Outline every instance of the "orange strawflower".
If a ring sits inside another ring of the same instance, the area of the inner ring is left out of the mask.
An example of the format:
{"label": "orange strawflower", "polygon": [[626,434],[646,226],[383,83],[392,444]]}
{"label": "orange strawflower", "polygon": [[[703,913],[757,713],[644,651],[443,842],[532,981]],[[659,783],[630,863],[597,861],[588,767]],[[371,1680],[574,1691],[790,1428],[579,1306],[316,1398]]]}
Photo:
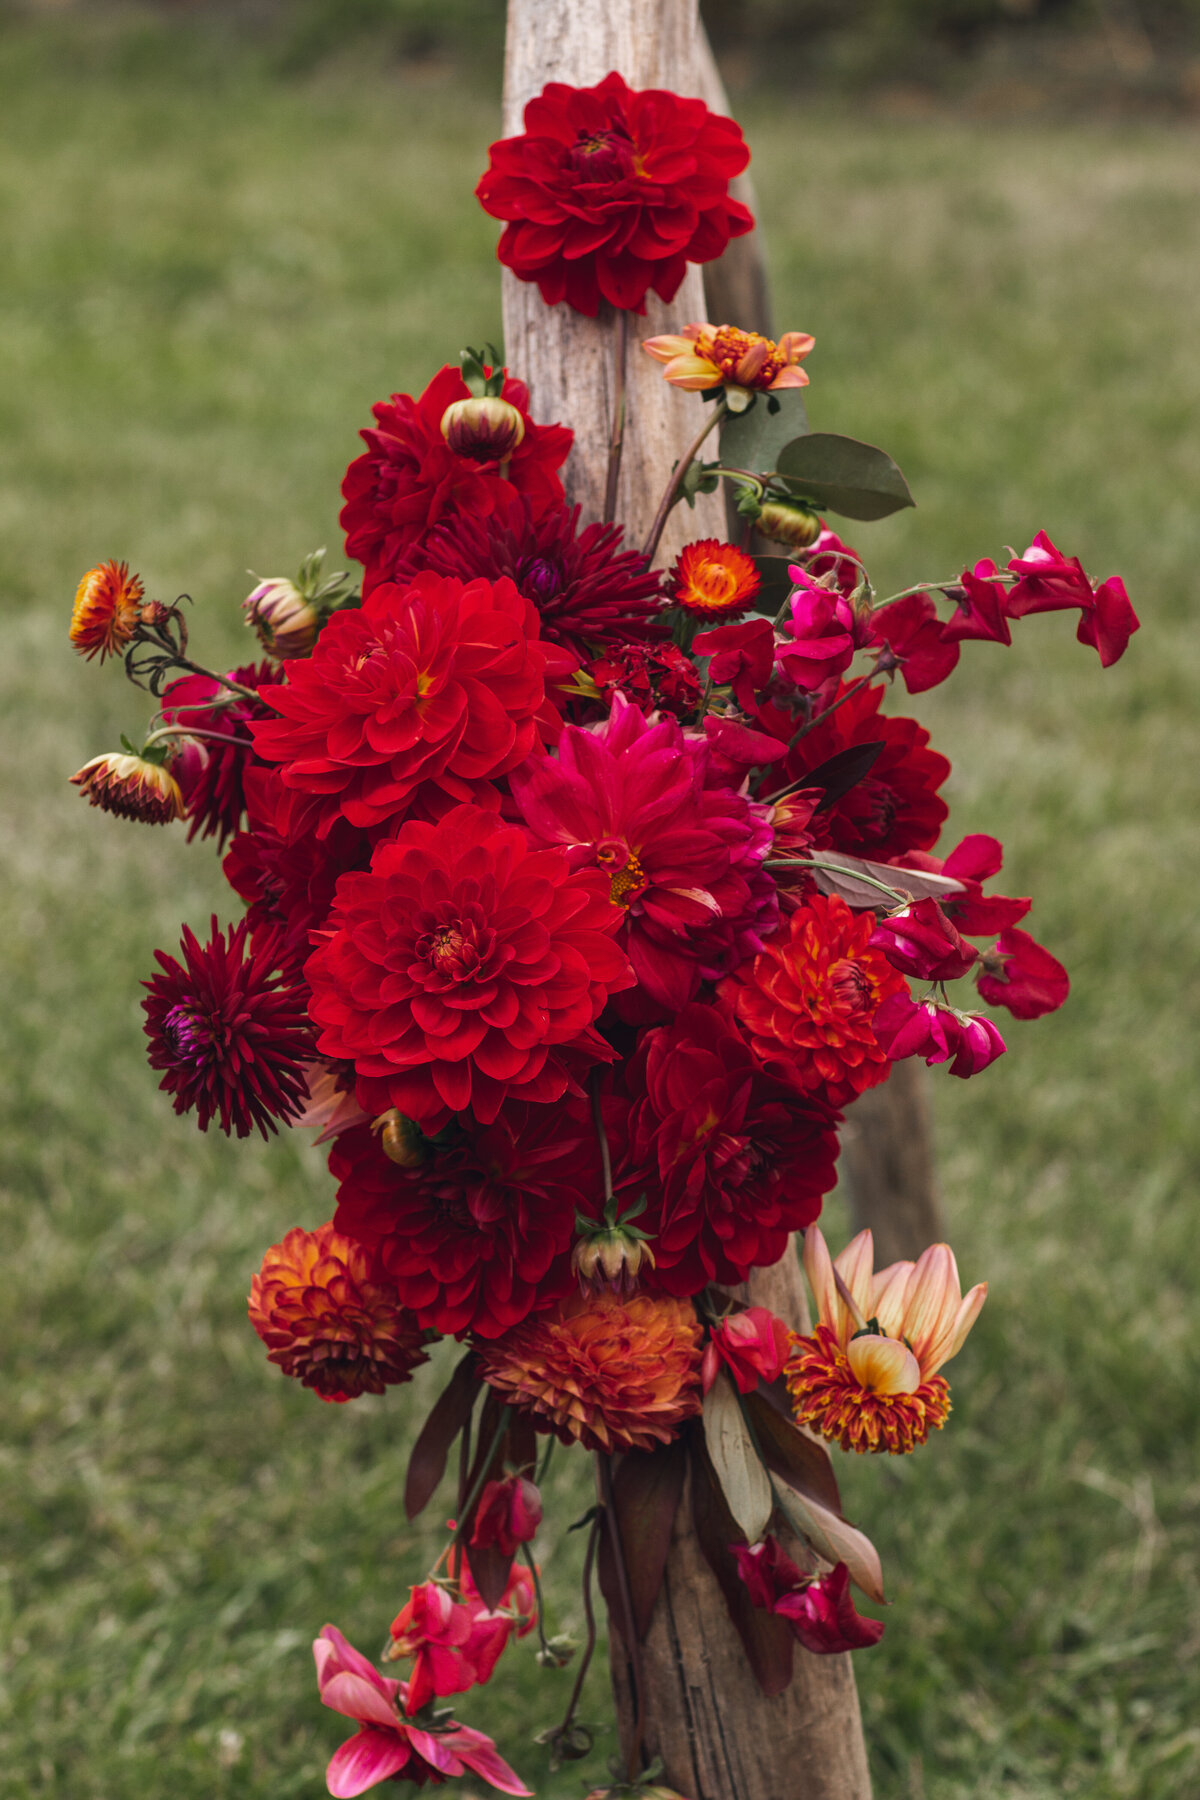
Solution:
{"label": "orange strawflower", "polygon": [[252,1277],[249,1310],[250,1321],[268,1349],[269,1360],[327,1401],[340,1402],[409,1380],[414,1369],[428,1359],[423,1346],[425,1334],[387,1288],[372,1279],[370,1252],[326,1223],[312,1233],[296,1227],[266,1253],[260,1272]]}
{"label": "orange strawflower", "polygon": [[495,1342],[479,1345],[483,1378],[508,1402],[533,1414],[536,1426],[553,1432],[563,1443],[580,1442],[585,1448],[605,1450],[649,1449],[672,1440],[681,1422],[700,1412],[700,1327],[690,1301],[637,1294],[627,1300],[607,1292],[598,1296],[573,1295],[547,1312],[523,1322]]}
{"label": "orange strawflower", "polygon": [[950,1411],[949,1386],[937,1371],[960,1350],[985,1301],[988,1285],[978,1283],[964,1298],[955,1259],[948,1244],[933,1244],[916,1263],[898,1262],[874,1274],[872,1233],[864,1230],[832,1261],[819,1228],[807,1229],[804,1260],[819,1319],[812,1337],[793,1337],[793,1354],[785,1372],[797,1422],[856,1452],[906,1453],[926,1441],[930,1429],[941,1429]]}
{"label": "orange strawflower", "polygon": [[705,391],[724,386],[726,404],[732,412],[744,411],[756,392],[808,386],[809,375],[798,366],[814,347],[814,337],[800,332],[788,332],[777,342],[753,332],[745,332],[731,326],[702,323],[687,325],[680,334],[655,337],[643,341],[643,349],[665,365],[664,376],[670,383],[688,391]]}
{"label": "orange strawflower", "polygon": [[104,754],[92,759],[70,778],[92,805],[116,816],[150,824],[162,824],[185,817],[186,808],[179,784],[165,765],[131,753],[120,752]]}
{"label": "orange strawflower", "polygon": [[78,585],[68,636],[76,649],[90,661],[99,652],[101,660],[122,650],[133,638],[140,620],[145,587],[138,575],[131,575],[127,564],[109,561],[88,571]]}
{"label": "orange strawflower", "polygon": [[684,546],[670,575],[675,602],[688,612],[706,618],[730,618],[744,610],[760,589],[761,578],[752,558],[734,546],[715,538],[705,538]]}

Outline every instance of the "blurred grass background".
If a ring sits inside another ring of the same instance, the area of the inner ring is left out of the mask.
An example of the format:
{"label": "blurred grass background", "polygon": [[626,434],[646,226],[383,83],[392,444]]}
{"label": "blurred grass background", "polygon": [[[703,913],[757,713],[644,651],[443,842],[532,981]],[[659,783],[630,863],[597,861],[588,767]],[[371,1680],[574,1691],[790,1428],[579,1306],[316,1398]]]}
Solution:
{"label": "blurred grass background", "polygon": [[[425,1559],[440,1512],[413,1530],[399,1506],[406,1447],[437,1371],[377,1402],[326,1408],[269,1369],[243,1314],[249,1277],[268,1242],[329,1215],[331,1190],[317,1154],[283,1143],[230,1146],[175,1118],[144,1063],[138,982],[181,922],[232,911],[211,853],[86,811],[64,778],[146,715],[118,670],[79,663],[64,636],[77,576],[101,557],[129,557],[157,595],[195,595],[195,642],[215,661],[248,653],[236,610],[248,570],[287,573],[315,543],[337,544],[338,482],[373,402],[500,330],[493,227],[470,199],[499,111],[486,71],[349,54],[287,71],[270,45],[139,15],[118,22],[71,14],[12,23],[0,36],[0,543],[5,801],[0,1173],[8,1274],[0,1316],[0,1795],[105,1800],[315,1797],[341,1724],[317,1705],[307,1642],[331,1618],[370,1653]],[[951,1428],[911,1461],[843,1467],[848,1506],[880,1542],[895,1603],[882,1645],[856,1659],[880,1800],[1186,1800],[1200,1791],[1195,1077],[1197,642],[1200,162],[1193,130],[1161,121],[966,121],[758,91],[743,98],[782,325],[814,331],[813,424],[883,442],[907,469],[920,511],[855,533],[885,592],[1047,530],[1099,576],[1122,571],[1145,622],[1124,663],[1104,674],[1063,618],[1027,620],[1012,651],[969,645],[952,684],[915,704],[955,763],[951,832],[994,830],[1008,847],[1005,891],[1035,894],[1034,929],[1070,966],[1075,992],[1061,1015],[1010,1033],[1011,1054],[976,1083],[936,1083],[943,1184],[964,1279],[989,1278],[993,1296],[957,1369]],[[558,1717],[570,1675],[539,1675],[525,1643],[461,1711],[490,1732],[544,1800],[577,1796],[613,1746],[552,1778],[529,1736]],[[577,1539],[553,1540],[544,1542],[554,1629],[578,1627]],[[555,1518],[567,1519],[587,1476],[562,1457]],[[602,1667],[584,1711],[607,1714]]]}

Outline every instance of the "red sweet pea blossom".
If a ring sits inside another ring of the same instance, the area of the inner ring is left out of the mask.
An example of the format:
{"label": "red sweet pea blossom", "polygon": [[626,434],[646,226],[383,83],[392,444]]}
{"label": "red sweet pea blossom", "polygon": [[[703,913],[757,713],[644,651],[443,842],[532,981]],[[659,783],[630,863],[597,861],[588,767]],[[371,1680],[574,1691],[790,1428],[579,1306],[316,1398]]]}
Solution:
{"label": "red sweet pea blossom", "polygon": [[536,282],[548,306],[564,301],[593,318],[601,300],[642,314],[649,289],[669,302],[683,281],[687,262],[702,263],[721,256],[731,238],[752,230],[753,216],[728,194],[730,180],[744,169],[750,157],[737,124],[709,112],[704,103],[659,90],[631,90],[615,71],[591,89],[551,83],[524,108],[525,133],[491,145],[489,167],[475,191],[485,212],[508,223],[499,243],[498,258],[522,280]]}
{"label": "red sweet pea blossom", "polygon": [[955,605],[955,613],[941,627],[942,637],[952,644],[967,640],[983,640],[1011,644],[1011,634],[1008,622],[1008,586],[996,578],[999,572],[993,560],[983,558],[971,570],[964,569],[959,585],[943,590]]}
{"label": "red sweet pea blossom", "polygon": [[1042,530],[1022,557],[1010,559],[1007,568],[1018,577],[1008,595],[1007,610],[1012,618],[1039,612],[1081,608],[1081,617],[1077,632],[1077,640],[1096,649],[1105,668],[1120,659],[1139,623],[1122,581],[1114,576],[1095,588],[1077,558],[1065,558]]}
{"label": "red sweet pea blossom", "polygon": [[929,1067],[950,1062],[949,1073],[963,1079],[980,1072],[1007,1050],[1004,1040],[992,1022],[980,1015],[964,1014],[931,998],[916,1003],[905,993],[890,996],[877,1011],[873,1024],[876,1041],[892,1062],[919,1055]]}
{"label": "red sweet pea blossom", "polygon": [[822,585],[797,566],[788,569],[796,587],[790,598],[788,615],[783,624],[789,640],[778,644],[775,658],[785,679],[804,693],[812,693],[846,670],[856,650],[853,614],[846,598]]}
{"label": "red sweet pea blossom", "polygon": [[770,620],[755,618],[740,623],[720,626],[699,634],[693,641],[693,648],[697,655],[711,657],[709,673],[715,687],[729,686],[739,705],[748,713],[754,713],[756,692],[766,688],[771,676],[775,652],[775,636]]}
{"label": "red sweet pea blossom", "polygon": [[1006,1007],[1017,1019],[1032,1019],[1056,1010],[1068,997],[1070,985],[1066,970],[1047,950],[1021,929],[1009,927],[1002,931],[994,948],[983,953],[983,970],[978,981],[980,995],[987,1003]]}
{"label": "red sweet pea blossom", "polygon": [[1140,625],[1120,577],[1111,577],[1095,589],[1092,606],[1082,613],[1077,630],[1077,640],[1096,649],[1103,667],[1111,666],[1123,655],[1130,638]]}
{"label": "red sweet pea blossom", "polygon": [[546,1103],[562,1098],[578,1069],[613,1056],[593,1027],[610,994],[633,983],[628,963],[612,939],[622,915],[609,899],[607,879],[588,869],[573,870],[562,851],[530,851],[522,833],[477,806],[452,809],[436,826],[412,819],[376,850],[369,873],[341,877],[327,939],[306,965],[313,996],[310,1007],[323,1055],[355,1063],[359,1102],[375,1116],[394,1106],[427,1131],[437,1131],[454,1113],[470,1109],[481,1124],[494,1122],[505,1097]]}
{"label": "red sweet pea blossom", "polygon": [[874,643],[886,647],[879,666],[898,666],[907,691],[913,695],[933,688],[947,678],[959,661],[959,647],[940,622],[933,600],[927,593],[911,593],[876,610],[871,616],[871,636]]}
{"label": "red sweet pea blossom", "polygon": [[796,910],[760,953],[720,984],[721,996],[733,1009],[760,1063],[770,1074],[831,1107],[840,1108],[864,1090],[887,1079],[890,1064],[873,1032],[873,1020],[883,1000],[906,989],[904,979],[870,943],[874,914],[854,915],[840,897],[815,895]]}
{"label": "red sweet pea blossom", "polygon": [[828,1574],[818,1577],[802,1573],[774,1538],[769,1536],[761,1543],[751,1547],[735,1546],[733,1551],[740,1575],[753,1604],[787,1619],[802,1647],[816,1654],[833,1654],[874,1645],[883,1634],[884,1623],[858,1615],[848,1592],[849,1573],[845,1563],[838,1563]]}
{"label": "red sweet pea blossom", "polygon": [[871,946],[882,950],[891,965],[902,973],[920,980],[945,981],[961,978],[978,958],[979,951],[962,936],[934,899],[926,898],[912,903],[881,919],[869,939]]}
{"label": "red sweet pea blossom", "polygon": [[285,665],[286,684],[263,693],[279,716],[252,725],[258,755],[279,765],[282,784],[299,797],[295,821],[326,837],[339,817],[370,831],[409,811],[423,788],[434,810],[443,810],[456,800],[480,798],[479,787],[512,769],[557,730],[558,719],[544,692],[548,663],[557,655],[539,642],[537,612],[509,580],[469,582],[423,573],[403,588],[386,583],[377,587],[361,609],[337,613],[326,626],[311,658]]}
{"label": "red sweet pea blossom", "polygon": [[487,1482],[482,1491],[476,1512],[471,1541],[472,1548],[496,1548],[503,1556],[514,1557],[519,1547],[532,1541],[542,1521],[543,1509],[540,1494],[534,1483],[522,1475],[516,1474]]}
{"label": "red sweet pea blossom", "polygon": [[750,1393],[760,1382],[768,1384],[778,1379],[790,1355],[790,1333],[788,1327],[765,1307],[750,1307],[740,1313],[732,1313],[712,1326],[701,1364],[701,1380],[705,1393],[709,1391],[722,1366],[726,1367],[740,1394]]}
{"label": "red sweet pea blossom", "polygon": [[479,1600],[455,1601],[445,1587],[428,1580],[411,1589],[411,1597],[391,1625],[388,1661],[414,1658],[404,1700],[405,1711],[411,1716],[417,1714],[431,1699],[461,1693],[489,1680],[511,1633],[511,1622],[488,1613]]}
{"label": "red sweet pea blossom", "polygon": [[818,1217],[823,1196],[834,1185],[837,1136],[829,1115],[800,1105],[785,1084],[766,1076],[723,1008],[696,1003],[685,1008],[671,1024],[646,1032],[627,1071],[627,1086],[635,1101],[629,1122],[631,1174],[618,1176],[638,1193],[647,1170],[647,1209],[638,1222],[651,1239],[656,1265],[651,1285],[681,1296],[697,1293],[710,1281],[729,1283],[745,1279],[751,1267],[773,1264],[783,1254],[790,1234]]}
{"label": "red sweet pea blossom", "polygon": [[911,868],[949,876],[960,884],[964,892],[945,895],[938,904],[961,934],[973,937],[994,935],[1025,917],[1033,903],[1029,898],[983,895],[983,883],[1002,869],[1003,847],[998,840],[986,834],[969,834],[945,859],[916,850],[902,860]]}
{"label": "red sweet pea blossom", "polygon": [[508,458],[481,462],[475,456],[454,454],[442,434],[442,420],[449,407],[471,396],[459,370],[449,364],[441,369],[418,398],[398,394],[372,408],[377,425],[360,433],[369,448],[348,469],[341,488],[346,502],[340,516],[348,555],[365,565],[364,594],[386,579],[432,527],[458,518],[503,514],[523,494],[537,517],[564,501],[559,472],[573,441],[573,433],[561,425],[539,426],[528,417],[529,391],[523,382],[505,377],[501,397],[519,412],[524,428],[521,440]]}

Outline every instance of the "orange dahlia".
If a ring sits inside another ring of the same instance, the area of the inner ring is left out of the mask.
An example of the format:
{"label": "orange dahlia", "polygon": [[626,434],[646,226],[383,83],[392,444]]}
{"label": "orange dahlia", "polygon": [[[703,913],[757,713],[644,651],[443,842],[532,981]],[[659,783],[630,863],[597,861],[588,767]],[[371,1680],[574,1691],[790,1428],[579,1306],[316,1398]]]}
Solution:
{"label": "orange dahlia", "polygon": [[675,603],[691,614],[706,618],[729,618],[743,611],[759,591],[761,578],[751,557],[734,546],[713,537],[685,544],[670,575]]}
{"label": "orange dahlia", "polygon": [[793,1354],[785,1371],[798,1422],[856,1452],[906,1453],[926,1441],[930,1429],[941,1429],[950,1410],[949,1386],[938,1371],[962,1346],[986,1299],[987,1284],[977,1284],[964,1298],[955,1259],[948,1244],[933,1244],[916,1263],[900,1262],[874,1274],[872,1233],[864,1230],[832,1261],[819,1228],[808,1228],[803,1259],[817,1307],[818,1322],[811,1337],[793,1337]]}
{"label": "orange dahlia", "polygon": [[327,1401],[341,1402],[409,1380],[414,1369],[426,1360],[423,1332],[387,1289],[372,1280],[370,1252],[325,1224],[312,1233],[296,1227],[266,1253],[260,1272],[252,1277],[249,1310],[250,1321],[268,1349],[268,1359]]}
{"label": "orange dahlia", "polygon": [[501,1339],[479,1347],[483,1377],[508,1402],[533,1414],[536,1426],[553,1432],[561,1441],[603,1451],[645,1449],[671,1441],[682,1421],[700,1412],[700,1327],[690,1301],[637,1294],[627,1300],[608,1292],[599,1296],[573,1295],[548,1312],[524,1322]]}
{"label": "orange dahlia", "polygon": [[687,391],[704,391],[723,386],[726,404],[732,412],[744,411],[757,391],[802,387],[810,382],[807,373],[798,366],[814,347],[814,337],[802,332],[787,332],[778,342],[728,325],[716,326],[705,323],[687,325],[679,335],[666,335],[644,340],[643,348],[664,366],[664,379]]}
{"label": "orange dahlia", "polygon": [[131,573],[126,562],[109,561],[88,571],[78,585],[68,636],[76,649],[90,661],[99,652],[101,660],[122,650],[134,637],[140,618],[144,587],[140,577]]}
{"label": "orange dahlia", "polygon": [[116,816],[151,824],[162,824],[185,817],[186,808],[178,782],[165,765],[131,753],[106,753],[92,759],[70,778],[92,805]]}

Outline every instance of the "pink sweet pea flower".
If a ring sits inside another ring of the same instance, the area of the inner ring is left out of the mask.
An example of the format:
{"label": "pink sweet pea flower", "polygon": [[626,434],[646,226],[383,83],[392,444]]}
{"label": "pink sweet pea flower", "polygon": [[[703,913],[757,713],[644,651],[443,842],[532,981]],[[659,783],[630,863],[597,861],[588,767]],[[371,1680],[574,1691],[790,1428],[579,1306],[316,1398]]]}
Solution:
{"label": "pink sweet pea flower", "polygon": [[356,1721],[361,1728],[335,1752],[327,1768],[327,1791],[338,1800],[352,1800],[380,1782],[401,1776],[417,1785],[439,1785],[470,1772],[502,1792],[532,1800],[531,1792],[501,1758],[490,1738],[453,1720],[430,1731],[408,1722],[399,1711],[406,1698],[406,1684],[383,1677],[332,1625],[326,1625],[313,1646],[322,1703]]}
{"label": "pink sweet pea flower", "polygon": [[475,1516],[471,1545],[476,1548],[495,1548],[509,1558],[515,1556],[519,1545],[531,1542],[541,1524],[543,1509],[540,1494],[533,1482],[517,1473],[502,1480],[487,1482],[482,1491]]}
{"label": "pink sweet pea flower", "polygon": [[430,1580],[411,1589],[411,1598],[393,1622],[387,1660],[413,1657],[413,1667],[407,1687],[406,1710],[415,1715],[433,1698],[464,1692],[489,1680],[511,1632],[512,1620],[488,1612],[476,1594],[456,1601],[445,1588]]}
{"label": "pink sweet pea flower", "polygon": [[1140,622],[1130,602],[1123,583],[1119,577],[1111,577],[1096,589],[1091,608],[1083,611],[1077,631],[1077,640],[1096,649],[1103,667],[1111,666],[1123,655],[1132,634],[1140,628]]}
{"label": "pink sweet pea flower", "polygon": [[1006,584],[996,578],[1000,572],[992,559],[984,559],[962,573],[960,585],[942,590],[955,604],[955,613],[941,627],[942,638],[953,643],[969,640],[992,641],[1007,645],[1012,641],[1007,617],[1008,591]]}
{"label": "pink sweet pea flower", "polygon": [[880,668],[898,667],[908,691],[915,694],[933,688],[947,678],[958,662],[960,653],[958,643],[947,636],[932,599],[927,593],[909,593],[871,614],[871,642],[886,647],[880,659]]}
{"label": "pink sweet pea flower", "polygon": [[884,1632],[884,1622],[859,1616],[848,1592],[849,1574],[845,1563],[839,1563],[828,1573],[818,1578],[802,1573],[773,1538],[768,1536],[763,1542],[750,1548],[735,1546],[733,1551],[739,1574],[754,1605],[786,1618],[801,1645],[814,1654],[833,1654],[876,1644]]}
{"label": "pink sweet pea flower", "polygon": [[954,980],[963,976],[979,956],[978,950],[964,938],[934,899],[924,898],[907,905],[880,920],[870,938],[870,945],[883,951],[889,962],[902,973],[921,980],[934,981]]}
{"label": "pink sweet pea flower", "polygon": [[1006,1045],[998,1029],[991,1020],[981,1015],[959,1015],[962,1028],[956,1054],[949,1068],[949,1073],[964,1079],[983,1070],[1005,1052]]}
{"label": "pink sweet pea flower", "polygon": [[797,585],[789,600],[789,615],[783,623],[791,641],[776,646],[776,661],[784,678],[801,691],[811,693],[841,674],[849,665],[856,650],[855,620],[848,600],[815,580],[798,566],[789,566],[789,575]]}
{"label": "pink sweet pea flower", "polygon": [[862,572],[857,551],[843,542],[833,530],[822,524],[822,528],[817,538],[804,556],[804,568],[812,578],[832,577],[837,590],[848,597],[852,594],[862,578]]}
{"label": "pink sweet pea flower", "polygon": [[1017,1019],[1032,1019],[1056,1010],[1068,997],[1070,985],[1066,970],[1048,951],[1023,930],[1010,927],[1002,931],[993,949],[983,953],[983,970],[978,981],[980,996],[990,1004],[1006,1007]]}
{"label": "pink sweet pea flower", "polygon": [[769,1384],[778,1378],[789,1356],[789,1329],[766,1308],[754,1306],[728,1316],[712,1326],[701,1364],[701,1381],[705,1394],[711,1388],[722,1364],[728,1370],[739,1392],[745,1394],[753,1390],[760,1381]]}
{"label": "pink sweet pea flower", "polygon": [[889,996],[875,1013],[871,1026],[877,1042],[891,1062],[917,1055],[929,1066],[950,1062],[949,1072],[963,1079],[980,1072],[1007,1049],[1000,1033],[991,1021],[977,1015],[963,1014],[932,999],[915,1002],[906,993]]}
{"label": "pink sweet pea flower", "polygon": [[715,687],[729,686],[742,709],[748,713],[753,713],[756,692],[766,687],[772,672],[775,646],[774,633],[769,620],[757,617],[746,621],[717,627],[700,634],[693,640],[693,649],[698,655],[711,657],[709,673]]}
{"label": "pink sweet pea flower", "polygon": [[961,885],[964,892],[944,895],[938,903],[960,933],[968,937],[994,936],[1005,928],[1018,922],[1029,912],[1033,901],[1027,897],[1011,897],[983,894],[983,883],[1002,869],[1003,847],[1000,841],[986,834],[969,834],[945,859],[923,851],[911,851],[894,860],[898,866],[950,877]]}

